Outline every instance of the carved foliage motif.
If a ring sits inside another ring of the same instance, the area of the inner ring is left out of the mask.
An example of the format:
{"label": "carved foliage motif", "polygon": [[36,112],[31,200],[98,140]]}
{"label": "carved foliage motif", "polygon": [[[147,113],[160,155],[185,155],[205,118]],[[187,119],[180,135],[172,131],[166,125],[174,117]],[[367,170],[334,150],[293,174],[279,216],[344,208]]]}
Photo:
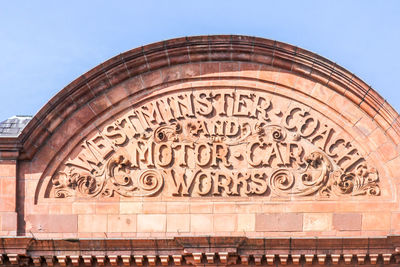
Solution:
{"label": "carved foliage motif", "polygon": [[83,141],[53,175],[49,197],[111,197],[117,195],[128,197],[164,194],[172,196],[270,196],[286,198],[299,197],[342,198],[346,196],[380,195],[379,176],[376,170],[369,165],[353,142],[348,141],[333,123],[329,122],[316,112],[299,104],[294,104],[286,110],[282,110],[272,102],[267,94],[224,89],[217,92],[195,92],[170,95],[152,101],[128,112],[112,123],[105,126],[102,131]]}
{"label": "carved foliage motif", "polygon": [[164,180],[161,174],[155,170],[146,170],[141,172],[134,176],[131,175],[130,167],[130,163],[123,154],[110,159],[103,173],[86,174],[82,175],[76,167],[67,168],[69,172],[59,172],[57,176],[54,177],[52,183],[54,184],[55,192],[55,197],[61,198],[70,197],[76,194],[82,196],[95,197],[100,195],[110,197],[117,193],[126,197],[139,196],[150,196],[156,193],[162,188]]}

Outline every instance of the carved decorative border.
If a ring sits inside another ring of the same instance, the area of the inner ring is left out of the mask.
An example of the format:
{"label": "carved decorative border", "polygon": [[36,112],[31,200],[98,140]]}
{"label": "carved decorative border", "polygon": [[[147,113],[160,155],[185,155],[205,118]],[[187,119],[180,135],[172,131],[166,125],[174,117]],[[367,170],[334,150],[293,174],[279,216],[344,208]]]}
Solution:
{"label": "carved decorative border", "polygon": [[176,237],[172,239],[116,239],[92,240],[88,239],[60,240],[37,240],[29,238],[0,238],[0,249],[3,253],[0,257],[0,265],[9,266],[147,266],[216,266],[229,266],[286,264],[290,265],[317,264],[329,266],[333,264],[341,266],[351,264],[355,266],[367,264],[367,266],[378,264],[388,266],[397,266],[400,262],[400,244],[399,237],[371,238],[282,238],[278,239],[264,238],[254,239],[243,237]]}

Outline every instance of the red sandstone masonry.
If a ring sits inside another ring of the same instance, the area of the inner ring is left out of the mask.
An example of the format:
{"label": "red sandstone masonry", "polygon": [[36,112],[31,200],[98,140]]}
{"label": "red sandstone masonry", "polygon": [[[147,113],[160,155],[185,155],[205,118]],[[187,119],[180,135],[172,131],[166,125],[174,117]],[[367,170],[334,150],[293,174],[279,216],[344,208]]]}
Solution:
{"label": "red sandstone masonry", "polygon": [[38,215],[28,215],[26,219],[27,221],[27,227],[30,231],[34,232],[51,233],[75,233],[78,229],[78,217],[75,215],[52,215],[40,214]]}
{"label": "red sandstone masonry", "polygon": [[[16,211],[17,197],[17,171],[16,160],[8,159],[0,160],[0,235],[16,235],[17,231],[17,215]],[[6,153],[1,156],[7,156],[7,154],[12,157],[15,155]]]}
{"label": "red sandstone masonry", "polygon": [[9,232],[11,236],[12,235],[13,232],[15,236],[16,231],[17,221],[17,213],[15,212],[2,212],[0,213],[1,221],[1,231],[4,232]]}
{"label": "red sandstone masonry", "polygon": [[362,214],[344,213],[342,214],[333,214],[333,228],[340,231],[360,231],[362,226]]}
{"label": "red sandstone masonry", "polygon": [[[232,39],[221,36],[224,44],[218,47],[213,45],[211,37],[179,39],[169,48],[169,42],[156,44],[134,50],[112,59],[79,78],[53,98],[35,117],[17,141],[23,146],[20,158],[26,160],[22,166],[31,162],[32,168],[20,167],[18,179],[25,180],[25,207],[26,235],[30,231],[38,236],[53,238],[58,237],[104,237],[105,233],[110,237],[132,236],[155,237],[175,236],[184,233],[188,235],[291,236],[374,236],[399,233],[399,219],[398,190],[392,186],[399,184],[398,132],[389,132],[397,115],[379,95],[368,87],[349,73],[330,62],[299,48],[294,55],[294,47],[255,38]],[[333,121],[338,125],[338,131],[360,143],[368,156],[373,162],[382,178],[382,198],[370,199],[360,201],[355,197],[334,202],[309,198],[304,202],[290,199],[280,200],[261,200],[256,197],[226,199],[222,197],[204,200],[183,198],[156,198],[152,201],[124,197],[64,200],[45,199],[40,188],[36,188],[40,179],[46,187],[51,175],[81,139],[102,127],[105,121],[111,121],[140,101],[152,96],[165,95],[170,91],[201,90],[213,92],[226,87],[238,90],[250,88],[269,93],[277,99],[283,99],[276,105],[285,110],[297,100],[326,116],[322,123]],[[17,222],[16,210],[16,162],[6,163],[0,165],[0,235],[15,235]],[[312,56],[309,60],[301,59],[300,55]],[[0,139],[0,151],[3,144]]]}
{"label": "red sandstone masonry", "polygon": [[[226,205],[220,204],[218,204],[219,206],[216,206],[214,207],[215,212],[218,212],[219,209],[221,209],[222,212],[227,211],[233,211],[235,210],[234,206],[229,206],[232,204],[227,203]],[[160,211],[160,207],[156,206],[154,206],[154,207],[150,205],[149,208],[152,210],[149,210],[151,214],[152,213],[163,213],[166,211],[162,208]],[[113,213],[113,211],[111,210],[104,209],[104,211],[99,211],[101,210],[97,211],[103,213],[109,213],[107,212]],[[218,207],[220,206],[220,208],[219,208],[215,209],[215,207]],[[277,209],[281,209],[281,207]],[[210,211],[209,211],[207,212],[212,212]],[[129,210],[129,207],[128,208]]]}
{"label": "red sandstone masonry", "polygon": [[269,214],[256,214],[256,222],[255,231],[269,231],[273,232],[276,231],[295,232],[303,230],[303,214],[299,213],[273,213]]}

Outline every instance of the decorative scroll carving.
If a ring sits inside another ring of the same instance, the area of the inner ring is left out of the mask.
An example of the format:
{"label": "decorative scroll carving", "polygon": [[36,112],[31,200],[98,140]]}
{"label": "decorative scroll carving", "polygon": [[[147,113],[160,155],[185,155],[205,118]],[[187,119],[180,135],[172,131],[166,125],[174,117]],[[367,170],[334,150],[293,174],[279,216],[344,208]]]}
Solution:
{"label": "decorative scroll carving", "polygon": [[138,182],[138,186],[140,190],[145,193],[140,194],[144,196],[146,195],[149,196],[154,194],[160,190],[163,185],[163,177],[157,171],[153,170],[145,170],[139,177]]}
{"label": "decorative scroll carving", "polygon": [[72,167],[68,168],[68,172],[59,172],[58,175],[53,178],[53,182],[55,189],[55,196],[61,198],[66,197],[70,197],[74,195],[89,197],[104,196],[111,197],[116,193],[127,197],[136,196],[150,196],[155,194],[162,188],[164,181],[160,171],[156,170],[145,170],[138,176],[133,172],[130,171],[131,164],[130,163],[126,156],[118,155],[109,160],[103,172],[92,174],[84,174],[78,173],[79,169]]}
{"label": "decorative scroll carving", "polygon": [[290,109],[282,111],[271,102],[266,94],[243,91],[223,90],[216,92],[196,92],[165,96],[132,110],[104,127],[102,131],[81,143],[53,176],[50,197],[111,197],[117,194],[127,197],[148,196],[159,194],[177,196],[252,196],[301,197],[316,196],[322,198],[342,198],[346,196],[380,195],[379,176],[376,170],[370,166],[354,142],[350,142],[335,124],[313,111],[298,104],[292,105]]}
{"label": "decorative scroll carving", "polygon": [[178,141],[178,134],[181,133],[182,129],[180,124],[178,123],[176,123],[176,124],[164,126],[161,126],[154,130],[154,138],[155,142],[159,143],[169,141]]}
{"label": "decorative scroll carving", "polygon": [[[311,195],[317,192],[322,196],[330,197],[332,195],[338,196],[345,195],[350,195],[354,196],[361,195],[380,195],[380,190],[378,184],[378,175],[375,169],[366,170],[367,166],[364,164],[357,165],[356,172],[351,172],[345,173],[341,170],[332,171],[333,167],[328,158],[320,152],[314,152],[306,157],[307,166],[296,181],[292,172],[286,169],[280,169],[273,173],[270,180],[270,187],[277,195],[289,195],[306,196]],[[297,186],[295,183],[297,180]]]}

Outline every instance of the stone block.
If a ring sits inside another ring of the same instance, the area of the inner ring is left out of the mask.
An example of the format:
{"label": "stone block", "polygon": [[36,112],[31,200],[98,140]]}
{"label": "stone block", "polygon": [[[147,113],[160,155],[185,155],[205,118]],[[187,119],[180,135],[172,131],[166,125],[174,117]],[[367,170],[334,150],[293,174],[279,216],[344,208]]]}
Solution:
{"label": "stone block", "polygon": [[249,213],[251,214],[237,214],[237,231],[241,231],[246,232],[255,231],[255,224],[256,216],[257,215]]}
{"label": "stone block", "polygon": [[331,230],[332,226],[332,214],[326,213],[304,213],[303,224],[303,230],[306,231],[327,231]]}
{"label": "stone block", "polygon": [[303,214],[299,213],[271,213],[269,214],[256,214],[256,220],[255,227],[256,231],[272,231],[270,232],[279,231],[294,231],[294,232],[303,230]]}
{"label": "stone block", "polygon": [[170,214],[177,214],[190,213],[190,208],[189,203],[185,202],[170,202],[166,204],[166,212]]}
{"label": "stone block", "polygon": [[333,215],[333,227],[335,230],[344,231],[361,231],[362,215],[358,213],[336,213],[334,214]]}
{"label": "stone block", "polygon": [[11,162],[7,161],[5,162],[0,162],[0,177],[16,177],[16,164],[15,162]]}
{"label": "stone block", "polygon": [[232,202],[226,202],[224,203],[214,203],[214,213],[235,213],[236,211],[236,203]]}
{"label": "stone block", "polygon": [[167,217],[167,232],[189,232],[190,230],[190,215],[188,214],[168,214]]}
{"label": "stone block", "polygon": [[400,213],[398,212],[394,213],[392,213],[391,216],[391,231],[400,231]]}
{"label": "stone block", "polygon": [[79,202],[74,202],[76,203],[72,203],[72,213],[75,214],[94,214],[95,212],[95,203]]}
{"label": "stone block", "polygon": [[[0,197],[6,195],[8,195],[15,196],[16,192],[16,178],[14,177],[0,177]],[[0,167],[0,173],[1,171],[1,165]]]}
{"label": "stone block", "polygon": [[15,211],[16,200],[16,196],[14,195],[9,195],[11,196],[5,195],[1,196],[0,197],[0,212],[3,211],[9,212],[14,211]]}
{"label": "stone block", "polygon": [[214,214],[213,217],[214,228],[214,232],[231,232],[235,231],[237,222],[237,215],[235,214]]}
{"label": "stone block", "polygon": [[96,214],[119,214],[119,210],[120,206],[119,203],[96,203],[95,210],[96,210]]}
{"label": "stone block", "polygon": [[94,232],[102,233],[107,232],[107,215],[77,215],[78,217],[78,232],[83,233],[96,233]]}
{"label": "stone block", "polygon": [[159,202],[153,203],[154,202],[151,202],[147,203],[143,203],[142,206],[142,213],[151,214],[156,214],[165,213],[166,211],[166,203]]}
{"label": "stone block", "polygon": [[6,213],[0,213],[1,221],[0,219],[1,230],[4,231],[17,231],[17,213],[15,212],[8,212]]}
{"label": "stone block", "polygon": [[363,231],[376,230],[385,230],[389,231],[391,226],[391,213],[387,212],[374,212],[372,213],[363,213],[362,216],[362,229]]}
{"label": "stone block", "polygon": [[212,213],[213,209],[213,205],[210,203],[190,203],[190,213]]}
{"label": "stone block", "polygon": [[124,86],[125,85],[119,85],[112,88],[112,89],[108,91],[106,95],[107,95],[108,100],[113,104],[117,103],[123,99],[128,96],[128,93]]}
{"label": "stone block", "polygon": [[165,232],[166,230],[166,215],[162,214],[138,214],[137,223],[137,231],[140,232]]}
{"label": "stone block", "polygon": [[219,76],[219,63],[217,62],[203,62],[205,63],[201,63],[200,71],[202,76]]}
{"label": "stone block", "polygon": [[120,233],[125,232],[136,232],[137,216],[138,215],[108,215],[107,218],[107,232],[111,232],[109,233],[116,232]]}
{"label": "stone block", "polygon": [[191,232],[196,232],[211,233],[213,230],[213,215],[211,214],[191,214],[190,221],[191,224],[190,229]]}
{"label": "stone block", "polygon": [[77,215],[58,215],[38,214],[33,215],[28,215],[26,218],[26,227],[28,231],[36,232],[49,233],[69,233],[78,231],[78,220]]}
{"label": "stone block", "polygon": [[398,152],[395,146],[393,146],[393,143],[389,142],[381,145],[378,149],[384,160],[385,161],[389,161],[393,159],[398,156],[399,153]]}
{"label": "stone block", "polygon": [[141,202],[120,202],[120,214],[133,214],[142,213],[142,209],[143,205]]}

